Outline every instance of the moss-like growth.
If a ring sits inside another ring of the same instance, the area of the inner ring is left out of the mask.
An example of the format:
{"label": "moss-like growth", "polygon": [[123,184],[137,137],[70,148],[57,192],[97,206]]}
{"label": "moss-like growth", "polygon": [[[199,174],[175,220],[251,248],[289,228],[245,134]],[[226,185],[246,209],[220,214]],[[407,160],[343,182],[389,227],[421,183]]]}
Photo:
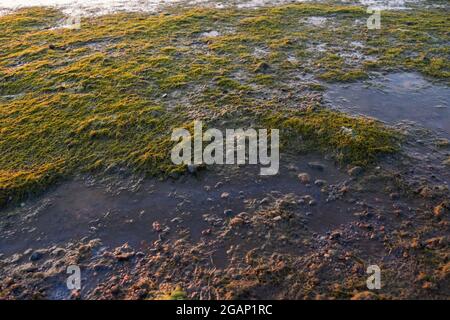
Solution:
{"label": "moss-like growth", "polygon": [[[0,58],[0,205],[44,188],[58,180],[82,172],[98,172],[123,167],[150,175],[178,172],[182,169],[171,164],[169,157],[171,146],[170,135],[173,128],[189,125],[193,119],[214,120],[226,119],[234,111],[244,108],[255,109],[269,103],[268,110],[276,111],[285,106],[277,104],[276,92],[286,92],[285,82],[294,81],[299,74],[310,74],[316,78],[304,87],[316,91],[321,89],[315,80],[350,81],[366,77],[368,69],[410,68],[440,79],[448,79],[448,16],[441,11],[385,13],[381,31],[371,31],[354,23],[367,16],[363,7],[322,4],[296,4],[248,10],[228,9],[194,9],[174,11],[167,15],[135,13],[123,13],[83,19],[80,31],[58,28],[64,14],[53,9],[31,8],[0,17],[0,38],[2,45]],[[365,162],[378,154],[392,151],[391,135],[380,126],[369,121],[324,112],[310,113],[278,124],[304,136],[306,144],[335,152],[344,161]],[[371,63],[337,54],[354,42],[361,42],[363,54],[373,56]],[[329,21],[323,26],[310,25],[306,19],[311,16],[323,16]],[[352,128],[358,135],[353,138],[340,133],[340,126]],[[217,30],[217,36],[204,36],[203,32]],[[257,116],[248,116],[247,124],[255,122]]]}
{"label": "moss-like growth", "polygon": [[352,163],[358,165],[367,165],[372,163],[380,156],[393,153],[398,150],[400,138],[398,133],[385,127],[381,124],[371,119],[351,117],[345,114],[324,109],[316,110],[311,109],[287,115],[279,114],[272,114],[266,118],[264,123],[272,128],[280,128],[282,133],[282,148],[286,151],[312,151],[331,152],[340,163]]}

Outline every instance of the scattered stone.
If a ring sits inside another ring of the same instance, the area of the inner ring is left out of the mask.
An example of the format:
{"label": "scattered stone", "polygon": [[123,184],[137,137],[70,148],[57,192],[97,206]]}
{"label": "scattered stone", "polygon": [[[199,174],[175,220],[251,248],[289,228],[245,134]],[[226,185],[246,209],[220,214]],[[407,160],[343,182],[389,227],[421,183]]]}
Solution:
{"label": "scattered stone", "polygon": [[311,199],[308,204],[311,206],[313,206],[317,205],[317,201],[313,199]]}
{"label": "scattered stone", "polygon": [[434,208],[433,212],[436,217],[442,217],[448,209],[448,205],[446,203],[442,203],[440,204]]}
{"label": "scattered stone", "polygon": [[309,161],[308,166],[311,168],[315,170],[322,171],[324,171],[325,167],[324,165],[318,162],[310,162]]}
{"label": "scattered stone", "polygon": [[280,209],[281,210],[290,210],[296,208],[298,204],[296,199],[289,195],[282,199],[278,199],[276,202],[276,207]]}
{"label": "scattered stone", "polygon": [[250,216],[247,212],[242,212],[237,215],[237,216],[245,220],[247,220],[251,217]]}
{"label": "scattered stone", "polygon": [[128,244],[124,244],[123,246],[119,247],[114,250],[114,254],[117,260],[120,261],[127,261],[134,257],[135,256],[135,252],[130,248]]}
{"label": "scattered stone", "polygon": [[433,196],[433,192],[431,188],[427,186],[426,186],[422,188],[420,192],[420,195],[425,198],[432,198]]}
{"label": "scattered stone", "polygon": [[140,251],[136,253],[136,257],[141,258],[145,257],[145,253]]}
{"label": "scattered stone", "polygon": [[221,199],[228,199],[230,195],[228,192],[223,192],[221,195]]}
{"label": "scattered stone", "polygon": [[359,166],[354,166],[356,167],[353,167],[348,170],[348,174],[351,176],[355,177],[360,175],[363,171],[363,168]]}
{"label": "scattered stone", "polygon": [[235,227],[243,225],[245,223],[244,219],[243,219],[240,217],[234,217],[234,218],[230,220],[230,225],[231,227]]}
{"label": "scattered stone", "polygon": [[159,222],[158,221],[154,221],[156,222],[153,222],[152,226],[154,231],[159,232],[163,231],[162,230],[162,228]]}
{"label": "scattered stone", "polygon": [[447,139],[443,138],[436,140],[436,146],[441,148],[445,148],[450,146],[450,141]]}
{"label": "scattered stone", "polygon": [[43,256],[44,254],[40,251],[35,251],[31,254],[30,259],[30,261],[36,261],[40,260]]}
{"label": "scattered stone", "polygon": [[270,198],[266,197],[267,198],[263,198],[260,202],[260,205],[266,205],[270,203],[271,202]]}
{"label": "scattered stone", "polygon": [[310,183],[311,179],[309,174],[307,173],[300,173],[298,176],[299,179],[302,183],[306,184]]}
{"label": "scattered stone", "polygon": [[111,290],[111,294],[116,295],[120,293],[120,287],[118,285],[114,285],[113,287],[112,285],[110,292]]}
{"label": "scattered stone", "polygon": [[410,243],[410,248],[415,249],[421,248],[423,246],[421,242],[418,238],[413,238]]}
{"label": "scattered stone", "polygon": [[228,217],[230,217],[234,215],[234,214],[233,210],[229,209],[226,209],[224,212],[224,214]]}
{"label": "scattered stone", "polygon": [[272,221],[277,222],[282,220],[282,217],[281,216],[277,216],[272,219],[274,220]]}
{"label": "scattered stone", "polygon": [[24,255],[22,255],[18,253],[14,254],[8,259],[10,263],[15,263],[21,260],[23,256]]}
{"label": "scattered stone", "polygon": [[397,193],[391,193],[390,195],[390,199],[393,200],[398,200],[400,197],[401,196]]}
{"label": "scattered stone", "polygon": [[212,229],[211,228],[207,228],[209,229],[206,229],[201,232],[203,236],[206,236],[211,234],[212,233]]}
{"label": "scattered stone", "polygon": [[171,222],[174,223],[182,223],[183,221],[184,220],[180,217],[176,217],[172,219]]}
{"label": "scattered stone", "polygon": [[319,187],[321,187],[327,184],[328,183],[324,180],[319,179],[315,181],[314,184]]}
{"label": "scattered stone", "polygon": [[335,231],[331,233],[330,238],[332,240],[336,240],[341,237],[341,233],[337,231]]}
{"label": "scattered stone", "polygon": [[170,231],[170,227],[168,226],[167,226],[161,231],[164,233],[168,233]]}

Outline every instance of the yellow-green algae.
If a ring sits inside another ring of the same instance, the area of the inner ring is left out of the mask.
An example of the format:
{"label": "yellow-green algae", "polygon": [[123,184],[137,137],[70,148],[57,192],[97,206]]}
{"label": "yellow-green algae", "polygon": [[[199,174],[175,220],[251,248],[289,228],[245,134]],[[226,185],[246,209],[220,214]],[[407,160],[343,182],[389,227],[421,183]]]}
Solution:
{"label": "yellow-green algae", "polygon": [[399,141],[398,136],[394,131],[386,129],[379,123],[372,119],[351,117],[342,113],[337,113],[325,109],[315,110],[310,108],[305,110],[287,114],[274,113],[267,117],[264,123],[268,126],[274,128],[282,128],[282,141],[284,149],[293,150],[302,152],[314,150],[333,154],[336,160],[342,163],[351,163],[365,166],[375,161],[378,155],[393,153],[398,150],[397,142]]}
{"label": "yellow-green algae", "polygon": [[[355,23],[368,17],[362,7],[309,4],[298,4],[253,10],[219,9],[192,9],[161,14],[122,13],[83,20],[80,31],[57,28],[64,16],[54,9],[33,8],[0,17],[0,155],[0,205],[43,189],[57,180],[76,173],[108,170],[123,167],[153,175],[181,169],[169,163],[170,135],[174,127],[189,126],[193,118],[208,120],[233,117],[240,109],[247,110],[259,123],[277,126],[289,133],[282,135],[292,143],[302,137],[302,149],[318,149],[332,152],[342,161],[366,163],[381,154],[395,150],[394,134],[377,123],[317,108],[288,115],[274,97],[264,98],[260,93],[266,90],[283,89],[286,81],[301,73],[311,73],[318,79],[329,81],[350,81],[367,77],[367,71],[376,68],[399,68],[414,69],[441,80],[448,81],[449,73],[448,46],[448,15],[435,9],[424,12],[396,12],[383,15],[383,29],[373,31]],[[374,57],[369,62],[344,59],[339,53],[350,41],[363,43],[362,53]],[[309,25],[305,20],[308,16],[326,16],[328,22],[322,26]],[[324,90],[321,84],[312,81],[307,88],[313,91]],[[356,136],[343,136],[342,126],[352,129]],[[204,36],[203,31],[218,30],[218,36]],[[326,44],[326,52],[313,49],[319,44]],[[267,54],[255,54],[256,47]]]}

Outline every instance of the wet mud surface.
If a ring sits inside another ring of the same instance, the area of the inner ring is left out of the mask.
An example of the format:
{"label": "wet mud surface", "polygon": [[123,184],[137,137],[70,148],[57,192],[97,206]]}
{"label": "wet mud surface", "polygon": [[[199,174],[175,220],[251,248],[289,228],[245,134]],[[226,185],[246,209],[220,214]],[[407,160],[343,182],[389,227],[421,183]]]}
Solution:
{"label": "wet mud surface", "polygon": [[344,85],[340,84],[332,86],[324,96],[334,108],[353,114],[359,114],[372,117],[390,124],[395,124],[404,121],[409,121],[431,130],[446,138],[450,138],[450,90],[446,85],[433,83],[416,73],[392,73],[385,75],[375,76],[366,82]]}
{"label": "wet mud surface", "polygon": [[[86,178],[82,178],[64,183],[48,193],[39,200],[23,203],[21,208],[5,213],[8,217],[8,222],[4,227],[1,246],[2,253],[7,255],[19,251],[71,241],[85,237],[93,237],[100,238],[104,244],[112,247],[126,242],[138,248],[142,243],[149,243],[158,239],[158,235],[152,232],[152,222],[159,221],[168,225],[173,229],[184,228],[188,229],[191,237],[197,241],[201,236],[201,231],[208,226],[203,216],[214,214],[226,216],[224,212],[230,210],[235,214],[246,211],[253,212],[260,207],[260,203],[281,195],[293,193],[314,198],[319,205],[310,206],[310,212],[314,217],[312,224],[315,229],[323,231],[348,220],[345,206],[338,208],[329,202],[320,190],[323,182],[334,184],[345,184],[348,178],[328,162],[327,170],[315,170],[308,167],[315,157],[305,156],[301,162],[285,167],[282,173],[274,177],[259,176],[255,165],[244,168],[225,168],[220,172],[199,171],[196,175],[184,176],[179,180],[171,180],[162,181],[131,178],[109,182],[101,181],[95,182]],[[309,185],[300,184],[297,176],[300,169],[313,173],[319,185],[311,181]]]}
{"label": "wet mud surface", "polygon": [[[285,156],[279,175],[271,177],[259,177],[257,166],[211,168],[184,175],[180,179],[160,181],[127,177],[111,177],[100,180],[84,177],[62,183],[37,199],[31,199],[18,208],[11,208],[2,213],[0,245],[3,283],[1,292],[8,297],[38,299],[164,299],[180,292],[188,299],[230,299],[253,298],[295,299],[346,298],[364,299],[391,298],[448,298],[448,189],[447,182],[424,178],[430,167],[415,166],[416,172],[406,171],[407,159],[399,169],[395,161],[386,160],[384,165],[369,171],[356,167],[339,167],[321,155]],[[382,268],[385,281],[383,289],[375,292],[365,289],[366,268],[374,263]],[[66,268],[71,265],[80,266],[82,274],[82,290],[73,291],[66,288]]]}

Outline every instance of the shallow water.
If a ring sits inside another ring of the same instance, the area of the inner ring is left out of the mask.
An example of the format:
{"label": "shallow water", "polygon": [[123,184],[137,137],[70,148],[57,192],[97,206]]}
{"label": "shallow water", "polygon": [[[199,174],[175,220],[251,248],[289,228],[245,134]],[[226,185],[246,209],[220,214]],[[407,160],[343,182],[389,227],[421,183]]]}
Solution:
{"label": "shallow water", "polygon": [[331,86],[325,95],[326,99],[331,106],[340,110],[354,114],[370,116],[391,124],[395,124],[402,121],[412,121],[424,127],[432,130],[445,137],[450,139],[450,89],[445,85],[432,83],[417,73],[409,73],[403,72],[389,74],[385,76],[380,76],[365,82],[360,82],[347,85],[337,84]]}
{"label": "shallow water", "polygon": [[[180,4],[213,6],[219,8],[229,6],[236,6],[240,8],[252,8],[264,6],[300,2],[321,2],[320,0],[316,1],[304,0],[234,0],[230,1],[214,0],[0,0],[0,14],[23,7],[40,6],[54,6],[63,9],[65,13],[90,14],[105,14],[120,11],[139,11],[154,12],[166,5]],[[420,0],[356,0],[354,1],[339,1],[342,3],[358,4],[368,7],[376,7],[382,9],[402,9],[406,8],[412,4],[419,4],[426,1]]]}
{"label": "shallow water", "polygon": [[137,11],[150,12],[157,11],[160,6],[164,4],[174,4],[182,2],[188,2],[185,0],[76,0],[74,1],[68,0],[0,0],[0,12],[6,12],[6,10],[15,10],[20,8],[36,6],[49,6],[56,7],[63,10],[66,14],[94,14],[98,15],[111,13],[121,11]]}

